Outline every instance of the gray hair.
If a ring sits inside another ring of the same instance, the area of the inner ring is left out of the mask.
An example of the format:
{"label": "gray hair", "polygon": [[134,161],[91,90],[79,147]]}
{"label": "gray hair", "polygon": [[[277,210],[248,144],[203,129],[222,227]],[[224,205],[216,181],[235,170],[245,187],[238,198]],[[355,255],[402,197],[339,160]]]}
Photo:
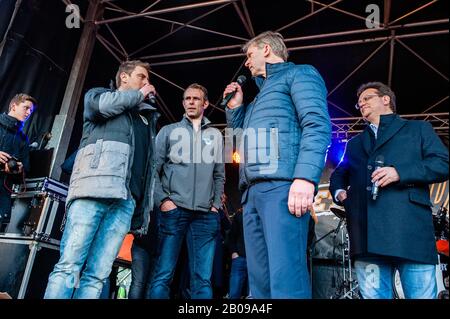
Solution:
{"label": "gray hair", "polygon": [[285,45],[283,36],[280,33],[271,31],[266,31],[253,38],[243,45],[242,50],[245,54],[250,46],[255,45],[259,48],[262,48],[265,44],[270,45],[274,54],[286,61],[288,57],[288,53],[286,45]]}

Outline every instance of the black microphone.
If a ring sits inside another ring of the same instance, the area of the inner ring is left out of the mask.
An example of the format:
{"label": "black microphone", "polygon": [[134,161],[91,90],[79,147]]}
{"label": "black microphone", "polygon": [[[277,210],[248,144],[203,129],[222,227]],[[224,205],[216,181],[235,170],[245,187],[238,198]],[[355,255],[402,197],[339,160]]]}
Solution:
{"label": "black microphone", "polygon": [[[228,93],[223,99],[220,104],[221,107],[225,107],[232,97],[235,95],[236,91],[235,91]],[[241,87],[246,81],[246,77],[243,75],[239,75],[236,81]]]}
{"label": "black microphone", "polygon": [[[376,158],[375,162],[375,166],[374,171],[384,166],[384,159],[383,155],[378,155]],[[379,187],[376,181],[372,185],[372,190],[371,195],[372,193],[372,199],[375,200],[377,199],[379,191]]]}
{"label": "black microphone", "polygon": [[147,96],[147,100],[151,103],[149,104],[155,105],[156,103],[156,98],[154,94],[150,93]]}

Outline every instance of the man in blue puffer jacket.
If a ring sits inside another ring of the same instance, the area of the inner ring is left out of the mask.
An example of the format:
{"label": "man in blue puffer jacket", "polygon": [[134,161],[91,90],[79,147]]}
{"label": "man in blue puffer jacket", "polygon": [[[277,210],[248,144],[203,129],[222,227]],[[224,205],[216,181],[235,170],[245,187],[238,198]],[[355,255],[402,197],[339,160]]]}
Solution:
{"label": "man in blue puffer jacket", "polygon": [[280,33],[268,32],[262,33],[245,44],[243,50],[247,56],[245,64],[253,76],[260,91],[254,100],[247,106],[243,105],[243,93],[239,84],[234,82],[225,87],[224,96],[235,91],[234,97],[227,104],[226,115],[229,128],[244,130],[241,141],[240,188],[243,192],[242,201],[244,209],[244,232],[251,294],[256,298],[311,298],[311,290],[307,267],[306,252],[308,226],[313,199],[324,166],[326,152],[331,138],[331,123],[327,109],[326,92],[324,81],[316,69],[309,65],[296,65],[287,61],[287,49]]}

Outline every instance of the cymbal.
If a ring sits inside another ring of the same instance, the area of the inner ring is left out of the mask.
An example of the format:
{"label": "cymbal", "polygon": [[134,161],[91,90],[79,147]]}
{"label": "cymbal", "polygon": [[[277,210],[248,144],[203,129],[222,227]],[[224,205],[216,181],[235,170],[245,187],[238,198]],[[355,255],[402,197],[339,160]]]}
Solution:
{"label": "cymbal", "polygon": [[346,215],[345,210],[334,207],[330,207],[330,209],[337,217],[341,219],[345,219]]}

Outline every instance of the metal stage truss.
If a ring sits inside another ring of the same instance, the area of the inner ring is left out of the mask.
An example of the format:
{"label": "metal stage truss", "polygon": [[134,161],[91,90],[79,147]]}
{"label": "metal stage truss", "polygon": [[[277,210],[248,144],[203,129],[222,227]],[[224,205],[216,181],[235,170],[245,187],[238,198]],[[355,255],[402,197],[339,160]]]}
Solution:
{"label": "metal stage truss", "polygon": [[[332,118],[332,130],[333,138],[343,139],[347,139],[363,131],[366,126],[366,123],[362,117],[350,117],[346,118]],[[438,135],[443,136],[448,136],[449,130],[449,113],[427,113],[423,114],[417,114],[399,115],[403,118],[413,120],[422,120],[430,122]]]}
{"label": "metal stage truss", "polygon": [[[60,112],[53,125],[52,132],[54,137],[51,146],[55,147],[56,153],[52,166],[51,177],[59,178],[59,166],[65,158],[74,120],[93,46],[96,40],[119,62],[129,59],[140,59],[149,62],[153,68],[152,75],[180,91],[185,89],[176,80],[164,74],[166,66],[207,61],[222,61],[233,58],[242,58],[242,63],[236,63],[236,71],[229,82],[241,72],[245,58],[240,49],[242,44],[255,35],[256,23],[255,6],[256,0],[221,0],[184,2],[180,5],[175,2],[156,0],[141,1],[130,8],[131,4],[127,1],[119,0],[90,0],[88,9],[85,15],[79,14],[84,28]],[[322,33],[300,36],[285,36],[289,52],[311,50],[330,47],[367,46],[372,51],[367,55],[356,58],[359,64],[349,72],[341,75],[341,80],[330,88],[328,95],[328,105],[330,109],[338,110],[349,117],[332,119],[334,137],[351,135],[360,131],[364,125],[363,121],[350,106],[339,103],[336,94],[344,92],[344,86],[357,72],[361,72],[374,57],[383,49],[388,50],[389,67],[379,72],[386,73],[387,84],[391,86],[395,69],[394,58],[399,48],[408,54],[415,57],[417,63],[423,65],[447,87],[449,79],[446,70],[441,70],[409,43],[410,39],[427,38],[449,34],[448,18],[426,16],[430,20],[423,20],[422,15],[438,5],[440,0],[409,2],[408,13],[401,9],[394,14],[397,3],[391,0],[374,1],[382,5],[383,15],[375,28],[348,29],[341,25],[336,32]],[[324,13],[340,15],[351,21],[367,21],[363,11],[354,9],[349,0],[308,0],[310,7],[309,12],[299,11],[299,16],[285,23],[274,30],[282,33],[293,31],[292,27]],[[182,46],[168,46],[165,52],[150,55],[148,50],[181,30],[191,30],[215,36],[218,44],[223,40],[223,45],[207,46],[189,50]],[[431,121],[434,127],[440,135],[448,134],[448,114],[440,113],[429,113],[448,103],[448,88],[436,95],[430,95],[428,105],[422,105],[423,111],[413,112],[418,114],[401,115],[406,118],[414,118]],[[146,41],[144,36],[140,47],[131,49],[130,37],[121,30],[125,24],[135,23],[137,19],[151,23],[158,23],[166,33],[160,33]],[[243,31],[238,35],[218,30],[217,21],[212,24],[205,22],[210,14],[217,13],[231,15],[239,21]],[[164,117],[170,122],[176,121],[177,117],[164,100],[169,97],[158,94],[157,103]],[[222,96],[211,97],[211,107],[207,116],[216,111],[225,112],[217,106]],[[78,4],[75,0],[61,0],[65,5]],[[188,19],[191,10],[198,10]],[[183,11],[187,15],[173,16]]]}

